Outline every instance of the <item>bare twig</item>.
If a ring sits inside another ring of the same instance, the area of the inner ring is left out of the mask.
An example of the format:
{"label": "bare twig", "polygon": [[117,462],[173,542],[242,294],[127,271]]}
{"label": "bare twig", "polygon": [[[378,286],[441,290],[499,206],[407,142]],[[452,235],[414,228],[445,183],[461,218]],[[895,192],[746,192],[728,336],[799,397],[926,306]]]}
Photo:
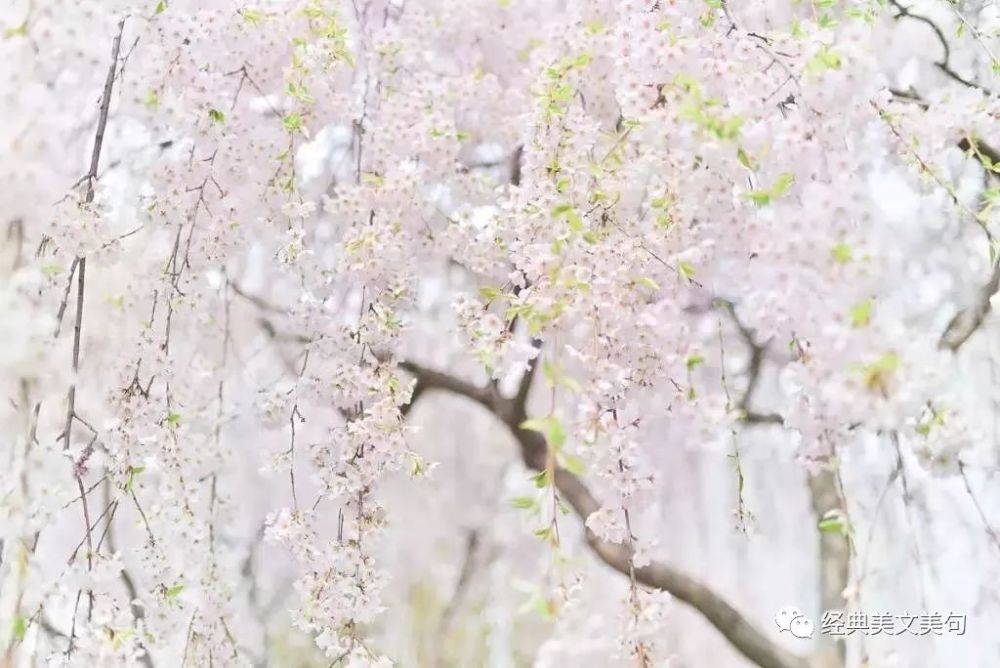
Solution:
{"label": "bare twig", "polygon": [[926,25],[931,29],[943,49],[943,54],[940,60],[934,62],[935,67],[951,79],[968,87],[990,92],[978,84],[959,75],[950,65],[951,49],[943,30],[931,19],[922,15],[913,13],[909,7],[905,7],[897,0],[890,0],[890,4],[899,12],[893,17],[897,20],[905,18],[917,21]]}
{"label": "bare twig", "polygon": [[[111,60],[100,104],[99,116],[89,170],[86,176],[86,192],[84,198],[86,204],[92,203],[95,195],[94,182],[97,177],[110,106],[112,93],[126,17],[119,21],[117,33],[112,43]],[[83,321],[86,271],[86,257],[79,257],[75,263],[77,272],[77,296],[72,359],[72,377],[67,396],[67,410],[63,437],[65,451],[70,448],[75,409],[77,377],[78,372]],[[92,567],[93,548],[90,515],[80,468],[74,464],[74,473],[80,493],[87,530],[88,552],[87,556],[88,568]]]}
{"label": "bare twig", "polygon": [[[131,611],[136,622],[141,622],[145,615],[142,605],[138,600],[138,593],[133,580],[127,568],[123,568],[119,575],[126,590]],[[113,525],[113,516],[108,518],[106,528],[107,543],[109,551],[113,553],[116,551],[116,546]],[[145,640],[140,638],[139,642],[144,651],[140,659],[141,663],[147,668],[155,668]],[[111,485],[105,477],[106,483],[104,489],[106,503],[110,501]]]}
{"label": "bare twig", "polygon": [[914,558],[918,571],[918,583],[922,609],[927,609],[927,597],[924,582],[925,562],[918,538],[917,529],[918,523],[914,516],[913,509],[910,502],[912,498],[905,466],[903,460],[902,450],[897,431],[893,430],[890,434],[896,457],[896,467],[899,473],[898,478],[900,482],[902,491],[901,497],[909,530],[912,535],[912,542]]}
{"label": "bare twig", "polygon": [[960,463],[959,468],[965,488],[987,532],[995,546],[1000,550],[1000,538],[989,522],[981,505],[971,486],[964,464]]}

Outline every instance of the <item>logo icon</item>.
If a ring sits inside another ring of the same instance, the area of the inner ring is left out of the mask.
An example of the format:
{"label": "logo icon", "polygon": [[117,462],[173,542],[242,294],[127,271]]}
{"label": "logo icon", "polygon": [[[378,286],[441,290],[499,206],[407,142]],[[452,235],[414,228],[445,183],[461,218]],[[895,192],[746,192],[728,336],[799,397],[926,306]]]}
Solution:
{"label": "logo icon", "polygon": [[808,618],[795,606],[784,606],[778,610],[775,616],[775,620],[780,632],[788,632],[795,637],[805,639],[810,638],[814,631],[814,623]]}

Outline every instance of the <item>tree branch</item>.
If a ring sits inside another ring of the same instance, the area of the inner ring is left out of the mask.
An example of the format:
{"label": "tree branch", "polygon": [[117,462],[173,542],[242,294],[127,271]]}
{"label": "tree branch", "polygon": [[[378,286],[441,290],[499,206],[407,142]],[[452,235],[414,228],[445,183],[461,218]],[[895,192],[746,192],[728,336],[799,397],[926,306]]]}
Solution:
{"label": "tree branch", "polygon": [[980,85],[959,75],[950,65],[951,48],[943,31],[933,20],[925,16],[911,12],[910,8],[904,6],[897,0],[890,0],[890,4],[899,12],[892,17],[896,20],[907,18],[923,23],[931,29],[944,51],[941,59],[933,63],[936,67],[951,79],[968,87],[978,89],[989,94],[990,92]]}
{"label": "tree branch", "polygon": [[[97,178],[101,154],[111,101],[111,97],[118,63],[122,36],[126,18],[122,18],[119,22],[116,34],[112,42],[111,61],[106,78],[99,108],[99,115],[89,169],[85,177],[86,183],[86,191],[83,201],[87,205],[93,202],[95,197],[94,182]],[[70,449],[72,441],[72,427],[76,416],[75,405],[83,322],[86,272],[86,257],[78,257],[75,261],[77,268],[77,296],[72,355],[72,376],[67,395],[67,408],[63,435],[65,451]],[[81,497],[81,502],[86,530],[88,571],[92,569],[94,552],[89,509],[83,482],[83,466],[78,462],[74,462],[73,471]],[[90,604],[88,616],[93,612],[93,591],[87,591]],[[70,650],[72,650],[75,635],[71,633]],[[76,613],[75,609],[73,620],[75,625]]]}
{"label": "tree branch", "polygon": [[[989,159],[991,164],[995,165],[1000,162],[1000,152],[996,148],[977,138],[971,138],[967,136],[960,140],[957,145],[959,149],[966,153],[971,151],[984,156]],[[1000,179],[1000,172],[992,171],[988,172],[993,178]]]}
{"label": "tree branch", "polygon": [[[848,585],[851,553],[848,536],[843,531],[819,531],[820,610],[843,610],[845,601],[843,594]],[[832,511],[845,513],[838,490],[836,472],[832,469],[823,469],[809,476],[808,483],[812,508],[817,519],[821,521]],[[818,639],[817,666],[844,666],[846,646],[842,638],[820,634]]]}
{"label": "tree branch", "polygon": [[[850,542],[846,534],[838,531],[819,531],[820,610],[841,610],[844,606],[843,592],[848,587],[851,553]],[[753,332],[740,321],[731,302],[719,300],[732,319],[745,343],[751,350],[751,359],[746,372],[748,376],[747,387],[737,406],[743,411],[745,421],[752,424],[769,424],[784,425],[782,415],[772,413],[764,414],[754,412],[748,408],[757,387],[763,356],[764,346],[756,342]],[[836,470],[830,467],[808,475],[808,486],[812,508],[818,524],[832,511],[841,512],[846,518],[846,511],[838,487]],[[814,658],[815,665],[824,668],[844,665],[846,649],[843,639],[821,635],[818,639],[818,648]]]}
{"label": "tree branch", "polygon": [[[1000,290],[1000,258],[994,258],[990,278],[977,292],[972,302],[956,314],[946,327],[939,340],[938,345],[940,349],[949,349],[956,353],[978,329],[991,309],[990,299]],[[974,153],[985,168],[990,164],[994,165],[1000,162],[1000,150],[978,138],[973,137],[967,133],[956,145],[964,153]],[[914,102],[926,108],[927,104],[920,95],[915,92],[892,91],[894,96]],[[1000,181],[1000,173],[987,169],[986,174]]]}
{"label": "tree branch", "polygon": [[[699,611],[742,655],[762,668],[807,668],[807,660],[789,652],[770,639],[712,589],[666,564],[654,563],[635,570],[635,579],[644,585],[662,590]],[[507,427],[518,443],[523,461],[527,467],[537,471],[543,470],[546,464],[547,448],[544,436],[537,432],[520,428],[521,418],[526,412],[527,389],[535,364],[530,366],[515,398],[505,398],[487,388],[482,388],[442,372],[434,371],[410,362],[404,362],[399,365],[417,378],[415,397],[425,389],[446,390],[468,398],[487,408]],[[554,476],[555,487],[583,522],[600,507],[598,502],[582,480],[567,470],[557,467]],[[587,543],[596,555],[607,565],[625,576],[631,574],[633,553],[629,546],[605,542],[586,528]]]}
{"label": "tree branch", "polygon": [[992,271],[988,282],[979,289],[971,305],[959,311],[948,324],[939,341],[939,347],[949,349],[955,352],[965,343],[980,326],[991,309],[991,299],[1000,287],[1000,262],[994,260]]}
{"label": "tree branch", "polygon": [[741,413],[744,422],[755,424],[783,424],[783,418],[775,413],[761,413],[750,408],[751,401],[758,384],[766,344],[758,344],[753,332],[736,316],[734,305],[730,301],[722,299],[715,300],[728,314],[739,332],[744,343],[750,350],[750,360],[746,370],[747,379],[747,386],[736,406]]}
{"label": "tree branch", "polygon": [[428,390],[444,390],[470,399],[492,411],[499,396],[489,388],[479,386],[451,375],[433,370],[412,362],[403,361],[397,366],[415,377],[418,382],[410,406],[414,403],[417,396]]}
{"label": "tree branch", "polygon": [[[993,258],[993,266],[989,280],[977,292],[975,298],[971,304],[957,313],[944,331],[939,341],[939,347],[957,351],[981,325],[991,309],[991,299],[1000,289],[1000,260]],[[957,145],[962,152],[975,154],[981,162],[995,165],[1000,161],[1000,151],[986,143],[967,134]],[[986,174],[1000,180],[1000,172],[987,169]]]}
{"label": "tree branch", "polygon": [[[515,395],[512,401],[517,413],[516,420],[519,425],[527,416],[527,400],[537,369],[540,356],[540,352],[535,357],[529,360],[527,369],[520,381]],[[538,339],[533,339],[532,344],[535,349],[540,351],[542,342]]]}

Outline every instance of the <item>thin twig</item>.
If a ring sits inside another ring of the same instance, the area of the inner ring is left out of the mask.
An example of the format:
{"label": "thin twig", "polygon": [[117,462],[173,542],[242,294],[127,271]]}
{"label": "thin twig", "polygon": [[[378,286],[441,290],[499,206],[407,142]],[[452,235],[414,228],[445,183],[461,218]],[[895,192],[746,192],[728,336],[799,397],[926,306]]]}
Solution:
{"label": "thin twig", "polygon": [[973,491],[967,474],[965,465],[959,462],[959,469],[966,490],[987,532],[995,546],[1000,550],[1000,539],[988,520],[982,507]]}

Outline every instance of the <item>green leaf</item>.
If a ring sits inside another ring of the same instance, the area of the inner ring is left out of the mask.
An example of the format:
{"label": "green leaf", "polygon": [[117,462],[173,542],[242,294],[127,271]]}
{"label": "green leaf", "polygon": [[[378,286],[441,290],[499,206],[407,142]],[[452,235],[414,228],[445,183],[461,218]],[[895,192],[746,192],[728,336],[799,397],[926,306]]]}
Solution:
{"label": "green leaf", "polygon": [[821,532],[828,533],[838,533],[846,536],[849,532],[849,526],[846,518],[843,512],[839,509],[834,508],[825,513],[823,517],[818,523],[818,527]]}
{"label": "green leaf", "polygon": [[795,181],[794,174],[787,172],[779,175],[770,188],[753,190],[742,195],[744,198],[749,199],[757,206],[765,206],[786,193]]}
{"label": "green leaf", "polygon": [[820,49],[806,64],[804,69],[807,74],[816,74],[826,70],[839,69],[842,64],[842,58],[827,45],[823,45]]}
{"label": "green leaf", "polygon": [[849,312],[853,328],[862,328],[869,325],[874,305],[873,299],[866,299],[866,300],[852,307]]}
{"label": "green leaf", "polygon": [[502,291],[498,288],[490,286],[482,286],[478,291],[481,296],[488,301],[493,301],[502,297],[503,295]]}
{"label": "green leaf", "polygon": [[370,172],[364,172],[362,175],[362,181],[366,184],[372,185],[378,188],[382,187],[385,183],[385,178],[378,173]]}
{"label": "green leaf", "polygon": [[533,603],[533,609],[546,621],[550,622],[555,619],[556,611],[555,605],[552,602],[541,596],[538,596]]}
{"label": "green leaf", "polygon": [[156,5],[155,10],[155,14],[159,14],[163,12],[167,9],[167,4],[166,0],[159,0]]}
{"label": "green leaf", "polygon": [[526,420],[519,425],[521,429],[540,432],[540,433],[544,433],[546,428],[546,423],[544,419],[533,418]]}
{"label": "green leaf", "polygon": [[150,89],[147,94],[143,101],[144,106],[150,109],[156,109],[159,105],[159,99],[158,92],[154,89]]}
{"label": "green leaf", "polygon": [[171,411],[168,414],[165,420],[166,423],[170,428],[175,429],[179,427],[181,419],[181,414]]}
{"label": "green leaf", "polygon": [[690,92],[700,95],[701,88],[699,82],[691,76],[682,72],[681,72],[674,76],[674,84],[680,87],[684,90]]}
{"label": "green leaf", "polygon": [[692,371],[700,365],[704,363],[705,360],[703,356],[699,354],[689,356],[686,360],[686,366],[688,371]]}
{"label": "green leaf", "polygon": [[28,626],[28,619],[22,615],[18,615],[14,618],[13,625],[13,640],[18,643],[22,642],[26,634]]}
{"label": "green leaf", "polygon": [[784,195],[795,181],[794,174],[787,172],[780,175],[770,190],[772,198],[776,198]]}
{"label": "green leaf", "polygon": [[164,593],[166,599],[171,601],[176,599],[181,593],[185,588],[184,584],[178,583],[166,589]]}
{"label": "green leaf", "polygon": [[579,383],[576,379],[566,375],[562,375],[558,380],[559,384],[567,388],[572,393],[577,394],[581,392],[581,388]]}
{"label": "green leaf", "polygon": [[536,488],[541,489],[547,487],[549,483],[547,473],[544,469],[536,474],[531,477],[532,482],[535,484]]}
{"label": "green leaf", "polygon": [[112,646],[115,651],[121,648],[122,644],[134,635],[135,631],[131,628],[115,629],[106,627],[110,634],[111,634]]}
{"label": "green leaf", "polygon": [[517,509],[530,509],[536,507],[536,500],[531,497],[525,497],[516,497],[510,501],[511,506]]}
{"label": "green leaf", "polygon": [[636,285],[641,285],[653,291],[659,291],[660,287],[654,280],[648,277],[642,276],[632,278],[632,283]]}
{"label": "green leaf", "polygon": [[126,491],[131,492],[133,488],[135,477],[140,474],[145,470],[144,466],[141,465],[137,466],[130,466],[128,469],[127,478],[125,487]]}
{"label": "green leaf", "polygon": [[921,419],[921,422],[915,427],[915,431],[926,438],[935,426],[941,426],[945,424],[945,415],[944,411],[939,411],[930,406],[930,416]]}
{"label": "green leaf", "polygon": [[837,21],[829,14],[823,14],[819,16],[817,24],[820,28],[827,29],[831,29],[837,25]]}
{"label": "green leaf", "polygon": [[843,522],[838,519],[827,519],[819,521],[818,526],[819,530],[826,533],[843,533],[844,526]]}
{"label": "green leaf", "polygon": [[831,255],[834,261],[838,264],[845,264],[852,260],[851,248],[843,242],[839,242],[831,248]]}
{"label": "green leaf", "polygon": [[542,364],[543,375],[549,387],[555,386],[557,379],[557,368],[550,360],[544,360]]}
{"label": "green leaf", "polygon": [[868,368],[876,369],[882,371],[894,371],[898,369],[900,361],[899,357],[894,351],[883,355]]}
{"label": "green leaf", "polygon": [[694,266],[688,261],[683,260],[678,263],[678,268],[680,273],[682,277],[690,281],[694,277],[696,273]]}
{"label": "green leaf", "polygon": [[209,108],[208,113],[211,120],[218,123],[225,123],[225,114],[222,112],[214,108]]}
{"label": "green leaf", "polygon": [[549,424],[549,428],[546,433],[546,439],[551,447],[558,451],[565,443],[567,436],[565,429],[561,422],[554,418]]}
{"label": "green leaf", "polygon": [[302,117],[297,113],[291,113],[282,118],[282,123],[286,130],[290,132],[296,132],[302,129]]}
{"label": "green leaf", "polygon": [[424,475],[427,471],[427,466],[425,460],[421,457],[417,455],[413,455],[411,458],[411,476],[416,477]]}
{"label": "green leaf", "polygon": [[257,26],[264,21],[265,15],[260,10],[251,8],[245,8],[238,11],[238,13],[248,25]]}
{"label": "green leaf", "polygon": [[567,435],[564,427],[559,419],[554,415],[550,415],[544,418],[538,418],[526,420],[519,425],[521,429],[539,432],[545,435],[546,440],[550,447],[558,451],[566,441]]}
{"label": "green leaf", "polygon": [[584,474],[586,471],[586,465],[583,459],[578,456],[571,453],[563,452],[559,454],[558,459],[561,465],[569,472],[579,476]]}
{"label": "green leaf", "polygon": [[871,391],[877,391],[886,392],[892,375],[898,368],[901,360],[896,352],[890,352],[883,355],[877,360],[871,364],[861,367],[864,387]]}
{"label": "green leaf", "polygon": [[565,217],[568,225],[573,232],[580,232],[585,228],[582,220],[578,213],[574,210],[572,210],[567,213]]}
{"label": "green leaf", "polygon": [[26,37],[28,34],[28,22],[26,18],[20,25],[13,27],[4,29],[3,34],[4,38],[21,37]]}

